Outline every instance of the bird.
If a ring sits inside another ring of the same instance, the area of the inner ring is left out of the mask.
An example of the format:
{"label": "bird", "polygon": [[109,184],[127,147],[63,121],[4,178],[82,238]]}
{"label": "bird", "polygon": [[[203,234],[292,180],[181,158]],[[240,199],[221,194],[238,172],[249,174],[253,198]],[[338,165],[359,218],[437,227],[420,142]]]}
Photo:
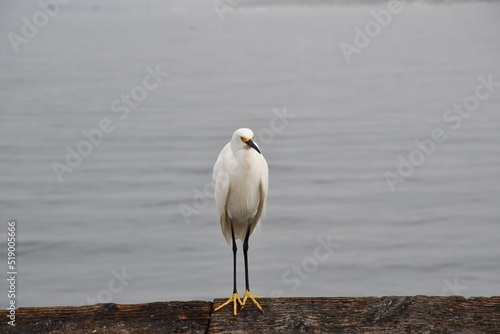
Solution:
{"label": "bird", "polygon": [[[269,168],[267,163],[254,139],[254,133],[249,128],[240,128],[234,132],[231,139],[220,152],[213,168],[212,181],[214,189],[215,203],[222,232],[228,244],[232,245],[233,257],[233,294],[227,301],[218,307],[214,311],[221,309],[227,305],[233,303],[233,313],[236,317],[238,304],[242,310],[249,298],[259,310],[263,312],[262,308],[256,300],[257,296],[250,293],[248,270],[248,249],[249,237],[257,226],[265,210],[268,188],[268,180]],[[236,260],[237,248],[236,239],[240,239],[243,246],[245,273],[245,292],[242,300],[237,292],[236,275]]]}

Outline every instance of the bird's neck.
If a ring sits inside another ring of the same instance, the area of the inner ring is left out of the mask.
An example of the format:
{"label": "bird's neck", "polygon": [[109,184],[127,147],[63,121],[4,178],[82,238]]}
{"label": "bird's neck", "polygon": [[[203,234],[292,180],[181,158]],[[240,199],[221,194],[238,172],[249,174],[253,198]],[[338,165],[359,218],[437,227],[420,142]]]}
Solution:
{"label": "bird's neck", "polygon": [[251,152],[254,150],[240,149],[242,150],[237,150],[234,154],[238,162],[240,168],[246,170],[250,169],[251,165],[251,160],[252,154],[255,152]]}

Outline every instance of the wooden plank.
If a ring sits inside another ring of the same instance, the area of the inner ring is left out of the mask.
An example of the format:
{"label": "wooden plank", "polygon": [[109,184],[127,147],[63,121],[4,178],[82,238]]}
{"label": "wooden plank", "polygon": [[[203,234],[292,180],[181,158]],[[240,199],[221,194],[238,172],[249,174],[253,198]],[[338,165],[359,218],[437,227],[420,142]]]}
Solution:
{"label": "wooden plank", "polygon": [[63,333],[128,333],[132,334],[155,333],[206,333],[209,322],[212,303],[204,301],[191,301],[187,302],[164,302],[130,305],[123,305],[110,303],[90,306],[72,307],[51,307],[19,308],[16,312],[16,327],[7,324],[7,312],[2,310],[0,314],[2,321],[0,327],[0,333],[31,333],[35,334],[46,333],[56,334]]}
{"label": "wooden plank", "polygon": [[[500,297],[466,299],[462,297],[397,296],[385,297],[349,297],[327,298],[271,298],[258,299],[263,308],[264,314],[251,304],[247,306],[235,317],[229,307],[213,313],[210,322],[209,333],[374,333],[500,333]],[[215,299],[214,306],[220,305],[225,299]]]}
{"label": "wooden plank", "polygon": [[389,296],[385,297],[335,297],[301,298],[263,298],[258,300],[264,310],[264,314],[250,303],[234,317],[231,306],[213,313],[213,308],[223,303],[226,299],[216,299],[214,303],[205,301],[165,302],[132,305],[106,304],[76,307],[47,307],[21,308],[16,311],[16,327],[8,326],[7,310],[0,310],[0,333],[49,333],[53,334],[72,333],[200,333],[394,333],[500,333],[500,297],[491,297],[465,298],[456,296],[446,297],[422,296]]}

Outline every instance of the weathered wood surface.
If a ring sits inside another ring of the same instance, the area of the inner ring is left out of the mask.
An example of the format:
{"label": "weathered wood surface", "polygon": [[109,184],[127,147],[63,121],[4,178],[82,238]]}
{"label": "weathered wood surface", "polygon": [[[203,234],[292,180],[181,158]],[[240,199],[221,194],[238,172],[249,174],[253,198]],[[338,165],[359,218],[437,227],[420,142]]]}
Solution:
{"label": "weathered wood surface", "polygon": [[456,296],[446,297],[422,296],[389,296],[385,297],[338,297],[306,298],[263,298],[258,300],[264,310],[264,314],[250,303],[236,316],[232,316],[232,307],[227,307],[217,312],[213,312],[213,308],[223,303],[226,299],[216,299],[214,303],[202,301],[174,302],[163,302],[133,305],[106,304],[77,307],[55,307],[21,308],[16,311],[17,327],[7,326],[7,310],[0,311],[0,333],[178,333],[372,333],[500,333],[500,297],[489,297],[465,298]]}
{"label": "weathered wood surface", "polygon": [[[396,296],[386,297],[362,297],[316,298],[278,298],[258,300],[264,310],[263,314],[252,306],[247,307],[236,317],[232,316],[229,308],[212,314],[209,332],[216,333],[351,333],[494,333],[500,333],[500,297],[467,299],[460,297]],[[219,305],[224,299],[216,299],[214,305]]]}
{"label": "weathered wood surface", "polygon": [[[109,303],[90,306],[72,307],[53,307],[19,308],[16,312],[16,326],[12,327],[3,320],[0,326],[0,333],[27,333],[40,334],[44,333],[59,334],[73,333],[77,334],[84,333],[118,333],[122,334],[169,333],[205,333],[209,322],[212,303],[203,301],[190,301],[188,302],[164,302],[130,305],[125,305]],[[0,311],[0,319],[7,319],[7,311]]]}

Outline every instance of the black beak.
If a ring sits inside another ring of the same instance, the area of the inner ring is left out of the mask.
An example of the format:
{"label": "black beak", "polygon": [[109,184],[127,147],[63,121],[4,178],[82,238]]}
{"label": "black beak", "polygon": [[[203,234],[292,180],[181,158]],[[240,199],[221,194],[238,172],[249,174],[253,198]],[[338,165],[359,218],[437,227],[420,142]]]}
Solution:
{"label": "black beak", "polygon": [[247,144],[254,149],[260,154],[261,154],[261,152],[257,146],[253,141],[254,140],[249,139],[251,140],[249,140],[245,143]]}

